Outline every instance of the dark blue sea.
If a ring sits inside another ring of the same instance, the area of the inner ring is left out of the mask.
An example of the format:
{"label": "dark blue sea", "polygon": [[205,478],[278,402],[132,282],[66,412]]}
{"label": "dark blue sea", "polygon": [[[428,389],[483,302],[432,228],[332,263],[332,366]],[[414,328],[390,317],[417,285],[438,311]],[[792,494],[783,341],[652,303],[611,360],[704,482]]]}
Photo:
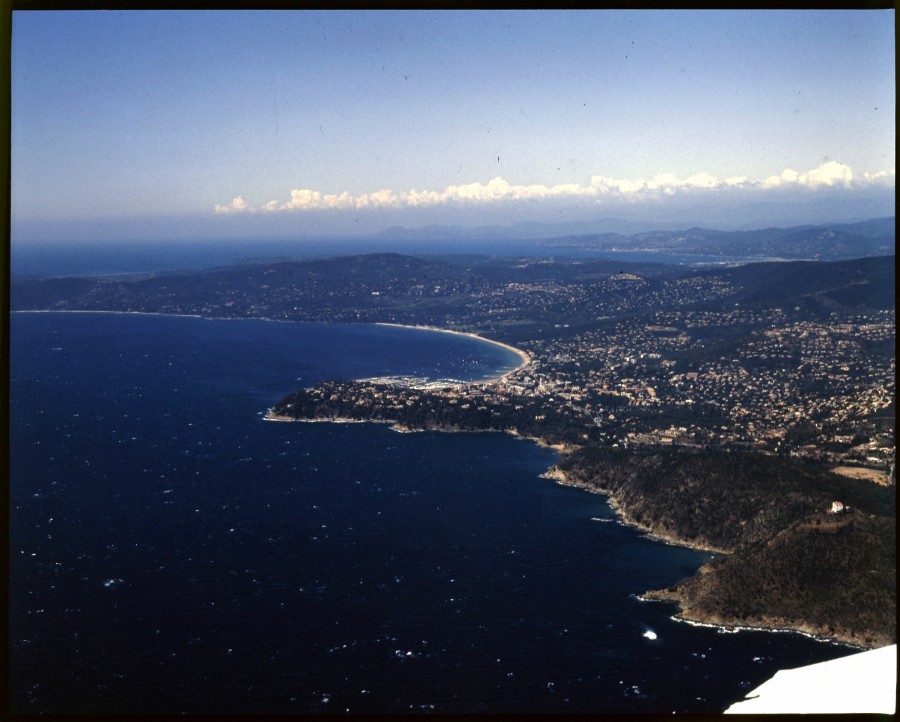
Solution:
{"label": "dark blue sea", "polygon": [[671,621],[671,605],[638,601],[635,594],[671,583],[697,569],[707,555],[654,541],[616,522],[605,498],[539,478],[556,458],[554,451],[501,434],[396,433],[383,425],[265,422],[262,414],[284,394],[327,378],[354,378],[392,374],[475,379],[499,373],[517,363],[511,352],[469,338],[402,328],[313,325],[111,314],[16,313],[11,316],[10,411],[10,705],[15,713],[204,713],[719,712],[779,670],[841,656],[855,651],[796,635],[759,632],[726,633]]}

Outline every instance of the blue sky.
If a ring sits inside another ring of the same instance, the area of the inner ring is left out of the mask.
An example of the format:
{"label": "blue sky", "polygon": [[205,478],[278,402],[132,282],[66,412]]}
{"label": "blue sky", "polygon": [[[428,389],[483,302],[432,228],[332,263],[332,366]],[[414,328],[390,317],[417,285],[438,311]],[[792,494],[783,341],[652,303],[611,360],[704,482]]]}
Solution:
{"label": "blue sky", "polygon": [[449,11],[15,12],[12,21],[12,206],[14,239],[95,235],[125,239],[177,233],[201,236],[374,232],[391,224],[510,224],[520,221],[592,220],[605,217],[727,219],[734,208],[835,199],[852,214],[854,199],[893,198],[895,178],[894,11],[643,11]]}

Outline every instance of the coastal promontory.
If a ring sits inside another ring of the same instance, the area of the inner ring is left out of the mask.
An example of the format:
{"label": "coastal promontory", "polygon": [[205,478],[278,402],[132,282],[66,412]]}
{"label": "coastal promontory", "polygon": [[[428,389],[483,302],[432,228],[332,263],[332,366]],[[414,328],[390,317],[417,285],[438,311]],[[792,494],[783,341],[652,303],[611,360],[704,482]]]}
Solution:
{"label": "coastal promontory", "polygon": [[[647,590],[643,599],[677,602],[679,619],[734,628],[749,627],[798,631],[863,647],[887,645],[896,640],[894,488],[837,475],[807,462],[737,451],[709,450],[687,447],[637,451],[607,448],[591,441],[590,420],[576,415],[546,417],[546,405],[533,398],[529,403],[512,403],[483,387],[452,386],[426,389],[384,383],[330,382],[289,394],[268,412],[271,420],[386,422],[401,430],[504,431],[558,446],[566,453],[546,475],[559,482],[607,495],[623,521],[661,540],[718,554],[694,575],[664,590]],[[836,500],[840,498],[841,513],[830,512]]]}
{"label": "coastal promontory", "polygon": [[894,489],[836,475],[802,462],[742,453],[677,451],[624,454],[596,448],[582,448],[563,458],[552,471],[558,480],[588,489],[607,493],[624,519],[662,540],[719,552],[693,575],[664,590],[648,590],[642,598],[677,603],[679,619],[733,628],[759,628],[798,631],[863,647],[882,646],[896,642],[896,534]]}
{"label": "coastal promontory", "polygon": [[[895,638],[894,484],[895,480],[895,260],[891,255],[826,262],[807,260],[690,266],[592,258],[452,256],[422,258],[384,253],[326,259],[249,263],[197,273],[154,274],[148,277],[17,279],[10,299],[13,310],[115,311],[318,322],[406,324],[469,333],[516,348],[527,363],[493,382],[412,384],[381,379],[337,379],[293,392],[274,404],[267,417],[274,420],[369,421],[390,424],[399,430],[490,431],[510,433],[556,447],[563,455],[547,476],[608,495],[624,521],[665,540],[720,554],[720,558],[683,583],[645,595],[678,602],[682,618],[717,624],[789,628],[866,646]],[[843,512],[826,516],[837,500]]]}

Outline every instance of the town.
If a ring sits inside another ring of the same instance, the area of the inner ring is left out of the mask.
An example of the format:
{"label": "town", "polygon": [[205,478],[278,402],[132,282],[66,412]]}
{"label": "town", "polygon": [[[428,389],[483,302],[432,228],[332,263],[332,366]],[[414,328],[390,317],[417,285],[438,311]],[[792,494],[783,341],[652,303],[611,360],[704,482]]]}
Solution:
{"label": "town", "polygon": [[[506,287],[466,288],[468,302],[462,319],[444,322],[446,327],[472,331],[513,344],[527,353],[531,362],[492,384],[429,385],[427,393],[457,410],[491,411],[481,427],[499,428],[514,418],[518,431],[572,445],[593,441],[620,448],[667,445],[750,450],[815,461],[847,475],[861,474],[880,483],[894,483],[895,309],[833,310],[816,318],[796,307],[708,308],[735,293],[734,283],[714,273],[651,282],[634,273],[616,273],[606,279],[580,283],[509,283]],[[389,383],[347,386],[357,415],[368,400],[382,409],[384,416],[405,423],[421,402],[422,389],[402,379]],[[535,324],[528,319],[557,318],[554,324]],[[398,292],[396,288],[381,287],[379,297]],[[412,320],[388,313],[392,323]],[[523,409],[534,411],[525,420]]]}
{"label": "town", "polygon": [[435,327],[472,333],[515,346],[527,354],[530,362],[493,383],[417,386],[405,380],[352,385],[355,413],[362,411],[365,397],[385,418],[404,423],[413,407],[411,393],[456,412],[482,411],[478,428],[501,428],[574,447],[589,442],[620,448],[655,446],[741,449],[808,460],[845,474],[893,484],[895,477],[895,325],[893,261],[878,258],[832,263],[774,263],[708,268],[545,258],[470,258],[421,259],[391,253],[308,261],[267,263],[131,279],[17,279],[12,288],[12,309],[109,310],[323,322],[380,322]]}
{"label": "town", "polygon": [[567,259],[462,257],[424,259],[388,253],[320,260],[260,263],[189,273],[133,278],[13,279],[11,301],[13,310],[76,310],[187,314],[213,318],[265,318],[290,322],[395,323],[475,334],[520,351],[519,364],[501,377],[482,381],[403,377],[332,379],[273,400],[266,418],[273,421],[367,421],[387,424],[396,431],[502,431],[554,446],[562,453],[545,477],[606,495],[623,521],[664,540],[721,554],[697,574],[663,590],[648,590],[644,598],[676,601],[684,618],[700,623],[791,629],[870,648],[895,641],[895,326],[893,257],[831,262],[782,262],[706,268]]}

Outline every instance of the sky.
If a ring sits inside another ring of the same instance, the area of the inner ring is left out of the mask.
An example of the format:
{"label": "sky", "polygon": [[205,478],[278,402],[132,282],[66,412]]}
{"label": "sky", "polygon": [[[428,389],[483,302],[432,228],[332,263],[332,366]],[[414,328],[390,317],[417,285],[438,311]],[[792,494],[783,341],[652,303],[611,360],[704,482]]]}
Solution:
{"label": "sky", "polygon": [[777,219],[807,222],[839,213],[854,221],[893,205],[895,181],[895,60],[893,11],[661,11],[152,11],[14,11],[11,62],[11,198],[13,242],[90,237],[126,240],[169,236],[194,237],[370,234],[392,225],[510,225],[521,221],[556,222],[617,218],[694,221],[723,228],[736,220],[762,228]]}

